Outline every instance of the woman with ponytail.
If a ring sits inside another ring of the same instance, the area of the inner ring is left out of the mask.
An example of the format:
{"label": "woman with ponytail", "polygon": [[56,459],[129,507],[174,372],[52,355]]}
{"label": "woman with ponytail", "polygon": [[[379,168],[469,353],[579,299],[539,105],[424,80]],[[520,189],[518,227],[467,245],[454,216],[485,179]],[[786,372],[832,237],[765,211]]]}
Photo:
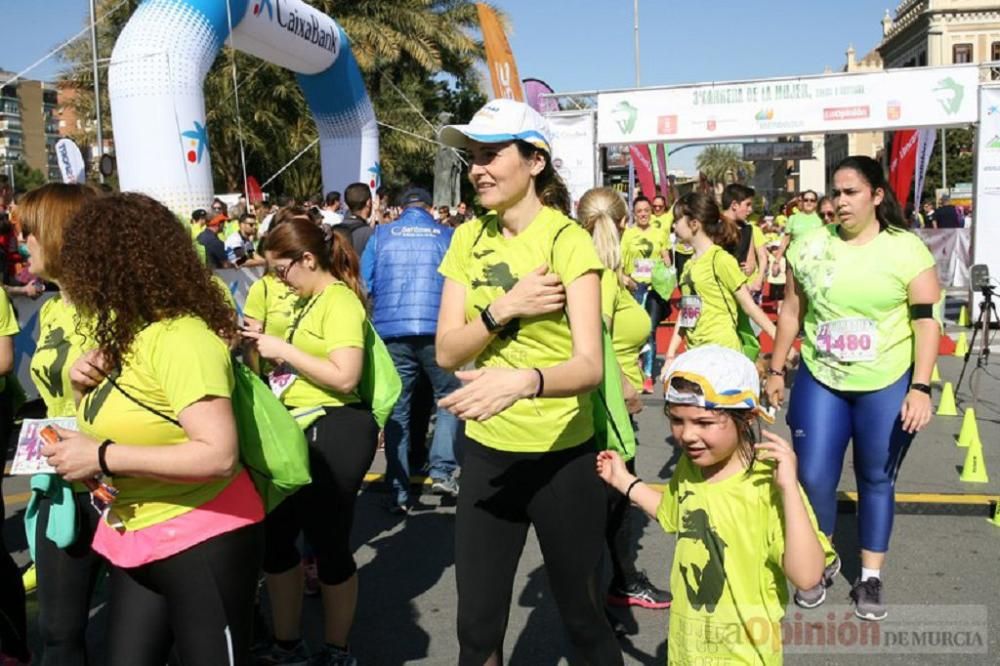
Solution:
{"label": "woman with ponytail", "polygon": [[703,193],[688,193],[675,204],[675,232],[680,241],[689,243],[694,249],[694,255],[686,264],[679,280],[682,296],[676,331],[669,344],[664,366],[664,373],[671,364],[683,339],[688,349],[707,344],[715,344],[741,351],[741,344],[737,331],[738,311],[739,307],[770,336],[775,336],[775,326],[754,301],[748,287],[747,278],[734,257],[722,248],[738,239],[738,227],[722,217],[718,206],[712,197]]}
{"label": "woman with ponytail", "polygon": [[[624,281],[618,229],[619,222],[628,216],[627,207],[619,194],[611,188],[602,187],[588,190],[578,203],[577,216],[580,224],[591,234],[598,256],[605,268],[601,278],[601,305],[605,325],[610,334],[622,377],[623,392],[629,412],[634,415],[641,411],[643,404],[641,398],[643,375],[639,367],[639,353],[648,336],[650,325],[650,316],[631,295]],[[608,603],[618,606],[637,606],[653,609],[664,609],[670,606],[671,594],[655,587],[644,573],[635,568],[636,539],[630,518],[630,504],[621,493],[611,489],[606,539],[610,554],[613,574],[607,597]],[[635,461],[633,457],[625,461],[626,469],[635,474]]]}
{"label": "woman with ponytail", "polygon": [[597,585],[607,511],[605,490],[596,474],[591,394],[602,380],[600,273],[604,270],[588,234],[567,216],[570,199],[552,165],[549,129],[541,115],[524,103],[499,98],[482,107],[468,124],[443,128],[442,143],[469,151],[470,179],[487,214],[458,227],[439,270],[445,276],[436,337],[436,361],[448,371],[474,361],[476,370],[455,373],[464,385],[439,403],[466,421],[461,493],[458,498],[455,559],[458,594],[459,665],[503,664],[503,643],[514,576],[529,527],[533,526],[542,548],[549,581],[570,639],[582,663],[612,666],[623,663],[620,649],[604,613]]}
{"label": "woman with ponytail", "polygon": [[269,231],[264,253],[271,271],[302,299],[283,338],[245,330],[260,356],[274,364],[268,376],[272,389],[305,429],[309,445],[312,481],[267,515],[264,567],[272,609],[275,641],[260,663],[304,663],[307,656],[300,629],[304,578],[296,540],[301,530],[316,553],[324,610],[324,652],[309,663],[356,664],[347,647],[358,594],[356,567],[349,542],[356,496],[376,451],[378,428],[369,406],[363,403],[356,390],[362,375],[366,312],[359,279],[358,258],[349,244],[335,233],[328,243],[321,227],[305,219],[293,218]]}

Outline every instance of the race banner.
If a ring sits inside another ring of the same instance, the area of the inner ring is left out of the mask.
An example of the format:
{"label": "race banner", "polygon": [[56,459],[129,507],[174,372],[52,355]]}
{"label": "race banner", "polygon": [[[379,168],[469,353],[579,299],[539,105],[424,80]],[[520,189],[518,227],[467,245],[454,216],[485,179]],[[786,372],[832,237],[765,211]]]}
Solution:
{"label": "race banner", "polygon": [[905,210],[907,202],[910,196],[910,188],[912,184],[917,154],[917,144],[919,136],[917,130],[903,130],[894,133],[890,163],[889,182],[901,206]]}
{"label": "race banner", "polygon": [[652,160],[648,145],[633,145],[629,147],[631,159],[634,166],[635,175],[641,187],[642,195],[649,199],[655,196],[656,191],[655,182],[652,169]]}
{"label": "race banner", "polygon": [[485,3],[476,3],[477,9],[485,46],[487,64],[489,68],[494,97],[512,99],[523,102],[524,98],[514,57],[500,21],[493,9]]}
{"label": "race banner", "polygon": [[979,85],[979,69],[975,64],[949,67],[895,69],[881,72],[829,75],[643,89],[598,94],[598,141],[601,145],[664,142],[709,141],[733,138],[851,132],[860,130],[895,129],[952,126],[977,122],[976,91]]}
{"label": "race banner", "polygon": [[924,181],[933,150],[936,141],[937,131],[935,128],[927,128],[919,131],[919,137],[915,169],[914,205],[914,209],[919,212],[921,204]]}
{"label": "race banner", "polygon": [[559,106],[555,99],[550,97],[543,97],[543,95],[553,93],[551,87],[543,81],[535,78],[527,78],[522,81],[525,98],[525,102],[534,109],[540,113],[550,113],[559,111]]}
{"label": "race banner", "polygon": [[594,110],[587,110],[545,115],[552,135],[553,165],[570,192],[574,214],[578,203],[584,192],[598,185],[597,166],[597,158],[594,147],[595,129]]}
{"label": "race banner", "polygon": [[[995,84],[980,87],[980,121],[975,165],[973,224],[975,235],[971,264],[987,264],[991,278],[1000,278],[1000,254],[997,250],[1000,245],[1000,226],[996,222],[1000,217],[1000,86]],[[975,308],[970,310],[978,312],[982,295],[976,291],[974,295]]]}

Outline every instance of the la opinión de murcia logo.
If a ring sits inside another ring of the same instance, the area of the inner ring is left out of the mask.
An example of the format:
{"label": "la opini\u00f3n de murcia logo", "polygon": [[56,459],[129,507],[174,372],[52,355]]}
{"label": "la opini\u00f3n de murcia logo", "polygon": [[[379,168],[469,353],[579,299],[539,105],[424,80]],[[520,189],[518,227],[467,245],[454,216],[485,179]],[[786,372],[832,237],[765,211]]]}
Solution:
{"label": "la opini\u00f3n de murcia logo", "polygon": [[294,9],[282,8],[282,0],[273,0],[275,8],[272,8],[272,0],[258,0],[253,9],[253,15],[262,16],[266,10],[269,21],[273,21],[276,15],[278,24],[298,37],[330,52],[336,54],[339,49],[339,36],[336,30],[329,30],[321,25],[315,14],[307,17],[300,16]]}

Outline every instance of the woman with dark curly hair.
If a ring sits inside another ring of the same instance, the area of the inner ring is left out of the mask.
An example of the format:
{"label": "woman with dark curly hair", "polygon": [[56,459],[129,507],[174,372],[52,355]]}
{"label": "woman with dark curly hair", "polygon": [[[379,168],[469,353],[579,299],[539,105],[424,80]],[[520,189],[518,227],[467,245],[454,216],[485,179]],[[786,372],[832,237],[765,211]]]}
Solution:
{"label": "woman with dark curly hair", "polygon": [[298,296],[307,300],[299,306],[282,338],[245,329],[242,335],[253,341],[261,357],[273,363],[269,376],[271,388],[307,431],[312,481],[275,508],[266,519],[265,569],[274,623],[275,644],[259,656],[264,664],[306,663],[307,655],[300,631],[304,575],[295,541],[301,531],[315,552],[324,610],[324,650],[308,663],[343,666],[357,665],[347,644],[358,597],[358,577],[350,540],[356,496],[375,453],[379,429],[369,406],[361,400],[357,388],[362,376],[367,315],[360,286],[358,257],[341,235],[333,234],[329,243],[320,225],[297,217],[270,229],[264,251],[270,270]]}
{"label": "woman with dark curly hair", "polygon": [[[97,528],[92,547],[111,563],[108,665],[162,666],[173,644],[184,665],[248,664],[253,604],[263,533],[263,506],[246,471],[239,465],[236,427],[230,401],[234,381],[228,342],[236,332],[231,310],[198,257],[186,231],[167,208],[143,194],[113,194],[86,204],[64,232],[60,284],[81,315],[90,321],[96,348],[76,361],[69,376],[76,396],[79,432],[59,430],[62,440],[42,450],[60,475],[72,482],[104,474],[120,493]],[[171,247],[170,261],[163,260],[162,248]]]}

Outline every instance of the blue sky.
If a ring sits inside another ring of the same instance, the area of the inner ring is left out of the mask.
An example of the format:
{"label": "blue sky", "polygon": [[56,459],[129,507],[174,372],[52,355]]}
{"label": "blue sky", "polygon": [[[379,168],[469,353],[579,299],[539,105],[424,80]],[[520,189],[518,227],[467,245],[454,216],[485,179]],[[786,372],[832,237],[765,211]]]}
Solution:
{"label": "blue sky", "polygon": [[[881,37],[881,21],[885,8],[896,1],[880,3],[869,0],[700,0],[639,0],[641,75],[642,86],[732,80],[820,73],[828,66],[838,71],[844,64],[846,48],[852,43],[861,57],[875,46]],[[635,81],[632,0],[493,0],[508,16],[513,26],[509,38],[522,77],[541,78],[559,92],[633,87]],[[0,69],[18,72],[84,27],[89,0],[0,0],[7,29],[0,43]],[[59,71],[55,58],[31,73],[30,78],[50,79]],[[680,154],[673,165],[690,171],[695,151]]]}

